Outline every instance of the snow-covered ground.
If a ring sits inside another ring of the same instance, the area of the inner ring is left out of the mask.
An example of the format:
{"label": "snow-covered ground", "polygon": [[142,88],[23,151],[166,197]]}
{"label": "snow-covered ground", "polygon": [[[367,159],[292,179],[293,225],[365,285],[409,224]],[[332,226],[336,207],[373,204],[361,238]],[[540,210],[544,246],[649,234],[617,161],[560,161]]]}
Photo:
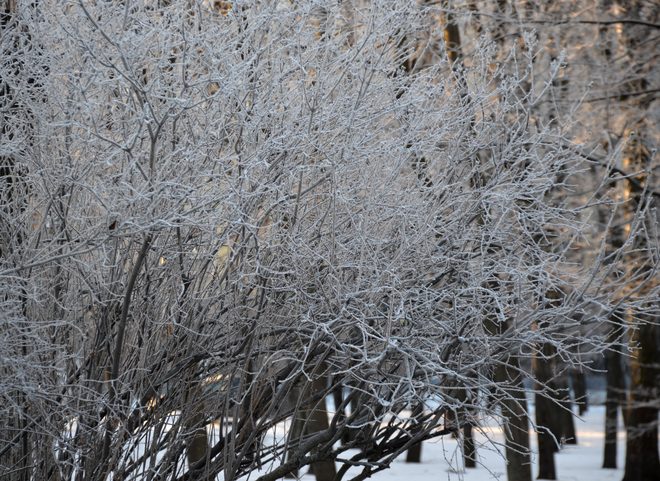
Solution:
{"label": "snow-covered ground", "polygon": [[[483,481],[500,479],[506,481],[506,468],[503,456],[503,438],[501,429],[490,425],[475,435],[478,446],[478,468],[463,470],[462,459],[456,441],[449,436],[424,443],[422,451],[422,462],[418,464],[405,463],[405,455],[393,463],[391,469],[375,474],[371,479],[378,481]],[[604,406],[591,406],[582,419],[575,419],[578,439],[578,446],[564,446],[555,457],[558,481],[618,481],[622,479],[625,453],[625,434],[621,425],[619,429],[618,469],[602,469],[604,410]],[[537,478],[536,456],[533,456],[533,479]],[[536,450],[536,435],[531,431],[532,450]],[[300,478],[304,481],[314,481],[314,476],[307,474]],[[351,470],[343,479],[350,479]],[[498,447],[493,446],[492,440],[496,444],[501,443]]]}
{"label": "snow-covered ground", "polygon": [[[405,463],[405,453],[391,465],[390,469],[374,474],[371,479],[378,481],[472,481],[506,480],[506,468],[503,452],[504,451],[502,430],[496,423],[492,422],[480,427],[475,433],[475,441],[477,445],[477,468],[464,469],[461,451],[456,440],[449,435],[423,443],[421,463]],[[618,481],[622,480],[625,452],[625,433],[620,418],[618,434],[618,469],[601,469],[602,461],[604,437],[603,431],[605,410],[603,405],[592,405],[582,418],[575,418],[578,445],[566,445],[555,456],[558,481]],[[530,437],[533,452],[532,461],[532,473],[535,480],[538,473],[536,451],[536,434],[530,429]],[[279,441],[283,440],[289,427],[288,422],[278,424],[269,434]],[[274,468],[278,463],[269,463],[263,467],[263,471],[257,471],[240,479],[245,481],[252,480]],[[213,443],[220,434],[217,425],[209,426],[209,434]],[[352,468],[343,478],[349,480],[360,472],[360,468]],[[142,454],[146,439],[138,443],[134,457]],[[310,474],[303,474],[300,481],[315,481],[314,476]],[[179,469],[181,474],[186,470],[185,462]],[[328,398],[328,407],[332,410],[332,401]],[[222,481],[224,477],[220,473],[216,479]],[[529,404],[532,410],[530,414],[533,418],[533,405]],[[343,455],[350,458],[350,451]],[[304,468],[301,472],[306,473],[309,468]],[[138,474],[136,479],[141,479]]]}

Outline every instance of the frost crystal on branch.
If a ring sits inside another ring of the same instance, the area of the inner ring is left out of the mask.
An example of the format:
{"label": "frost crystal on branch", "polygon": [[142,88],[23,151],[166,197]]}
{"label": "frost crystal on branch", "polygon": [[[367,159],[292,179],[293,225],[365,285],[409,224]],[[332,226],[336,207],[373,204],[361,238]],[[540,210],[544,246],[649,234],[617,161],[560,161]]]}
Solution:
{"label": "frost crystal on branch", "polygon": [[[571,145],[570,126],[546,120],[535,109],[555,94],[552,86],[564,63],[558,58],[541,83],[530,86],[537,50],[530,37],[503,59],[485,37],[465,59],[459,58],[460,45],[444,31],[455,20],[439,6],[412,2],[146,1],[20,3],[3,17],[0,105],[3,138],[0,153],[0,426],[0,460],[12,473],[28,470],[30,479],[151,480],[235,479],[249,473],[264,481],[277,479],[304,466],[339,460],[339,477],[351,466],[360,466],[364,476],[387,467],[394,458],[419,441],[450,433],[487,415],[503,416],[522,399],[522,378],[531,377],[529,360],[547,347],[567,364],[581,362],[575,352],[603,347],[592,331],[612,301],[601,288],[607,276],[604,251],[583,263],[578,248],[588,228],[582,213],[588,201],[571,194],[585,166]],[[326,397],[334,395],[335,411],[326,414]]]}

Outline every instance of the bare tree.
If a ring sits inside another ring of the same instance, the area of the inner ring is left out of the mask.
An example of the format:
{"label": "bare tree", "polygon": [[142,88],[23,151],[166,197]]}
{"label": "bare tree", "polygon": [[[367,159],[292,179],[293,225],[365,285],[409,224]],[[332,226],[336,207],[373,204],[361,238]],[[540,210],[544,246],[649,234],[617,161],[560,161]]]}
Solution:
{"label": "bare tree", "polygon": [[[581,216],[591,200],[556,194],[573,188],[585,165],[570,137],[571,124],[542,121],[532,113],[553,94],[552,79],[561,74],[561,61],[549,62],[547,86],[527,84],[538,51],[531,40],[502,58],[491,40],[482,38],[459,65],[458,20],[445,5],[390,2],[254,2],[180,1],[19,2],[3,19],[1,75],[3,136],[0,347],[0,427],[2,476],[9,479],[152,480],[234,479],[252,472],[260,481],[275,480],[310,465],[318,479],[365,479],[420,442],[471,426],[488,415],[506,419],[511,433],[527,431],[522,379],[533,376],[522,366],[541,346],[552,345],[552,356],[579,363],[572,346],[588,341],[596,352],[607,345],[576,324],[603,321],[602,312],[614,310],[609,293],[602,290],[608,264],[603,262],[604,246],[584,265],[575,262],[587,224]],[[427,67],[400,72],[414,51],[434,57]],[[345,386],[351,388],[334,413],[326,413],[325,398]],[[450,31],[445,51],[435,53],[432,40]],[[488,392],[503,409],[483,402]],[[550,302],[552,289],[566,294]]]}

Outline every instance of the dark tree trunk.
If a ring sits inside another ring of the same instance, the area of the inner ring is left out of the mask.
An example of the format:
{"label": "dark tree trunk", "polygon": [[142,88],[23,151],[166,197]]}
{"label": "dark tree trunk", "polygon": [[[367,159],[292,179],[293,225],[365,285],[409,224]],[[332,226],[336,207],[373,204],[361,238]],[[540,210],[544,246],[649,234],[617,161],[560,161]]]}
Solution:
{"label": "dark tree trunk", "polygon": [[[624,481],[657,481],[660,476],[660,457],[658,451],[658,399],[660,399],[660,328],[658,324],[660,309],[660,302],[656,297],[640,307],[634,315],[637,321],[632,327],[630,338],[630,370],[631,376],[628,394],[626,428],[626,456]],[[645,215],[643,230],[657,226],[660,219],[658,215],[656,198],[650,196],[645,190],[649,183],[646,172],[652,167],[651,144],[646,133],[654,130],[645,120],[636,124],[636,135],[627,146],[624,155],[624,164],[627,169],[643,172],[635,177],[636,182],[629,185],[632,205],[640,209],[650,203],[652,208]],[[657,287],[658,274],[653,269],[657,264],[655,238],[647,235],[640,235],[635,240],[635,247],[638,253],[631,261],[638,265],[653,287]],[[651,297],[652,291],[647,286],[645,294]]]}
{"label": "dark tree trunk", "polygon": [[530,481],[532,477],[530,455],[529,440],[529,431],[527,415],[527,404],[524,394],[517,400],[507,400],[502,405],[511,413],[505,426],[505,448],[507,463],[507,481]]}
{"label": "dark tree trunk", "polygon": [[[554,396],[550,395],[546,409],[547,413],[545,413],[548,431],[548,434],[551,435],[553,451],[556,453],[560,450],[563,437],[562,434],[561,418],[562,414],[562,410]],[[553,388],[556,388],[553,381],[551,384]]]}
{"label": "dark tree trunk", "polygon": [[[307,429],[308,433],[316,433],[327,430],[329,426],[328,416],[325,397],[322,397],[311,410],[310,417]],[[336,475],[336,468],[333,458],[312,463],[311,470],[315,476],[317,481],[333,481]],[[327,376],[321,376],[312,382],[312,392],[317,393],[324,392],[326,389]]]}
{"label": "dark tree trunk", "polygon": [[622,367],[622,363],[621,348],[618,344],[621,340],[623,333],[623,320],[619,313],[614,313],[612,317],[613,326],[608,335],[608,342],[614,345],[607,352],[605,356],[607,373],[606,372],[605,435],[603,461],[603,468],[611,468],[613,469],[617,467],[617,437],[618,415],[619,406],[623,405],[625,390],[624,373]]}
{"label": "dark tree trunk", "polygon": [[[406,463],[420,463],[421,461],[422,443],[420,442],[413,445],[408,449],[406,457]],[[411,415],[413,418],[418,416],[423,413],[423,405],[420,403],[415,406],[412,411]]]}
{"label": "dark tree trunk", "polygon": [[[288,433],[288,445],[285,462],[291,461],[293,456],[297,455],[298,447],[305,436],[317,433],[329,429],[328,415],[325,396],[313,402],[309,401],[327,392],[328,382],[328,373],[319,373],[311,383],[307,383],[303,386],[294,389],[294,399],[304,399],[300,409],[294,413],[291,426]],[[311,464],[310,469],[318,481],[333,481],[336,475],[335,465],[333,459],[323,459]],[[299,477],[299,470],[296,466],[283,477],[291,479]],[[313,450],[323,448],[319,446]],[[322,365],[320,371],[324,370]]]}
{"label": "dark tree trunk", "polygon": [[[501,408],[507,465],[507,481],[530,481],[532,477],[531,467],[528,410],[526,392],[520,367],[519,359],[515,356],[509,354],[493,372],[496,385],[504,389],[503,395],[497,393],[497,390],[491,390],[488,394],[488,403],[499,403]],[[509,322],[499,323],[494,315],[489,315],[483,324],[487,332],[492,335],[500,335],[510,328]],[[499,284],[493,284],[490,288],[498,288]]]}
{"label": "dark tree trunk", "polygon": [[[187,442],[186,454],[189,465],[193,465],[207,458],[209,444],[208,435],[206,429],[204,411],[203,391],[201,385],[191,380],[191,384],[188,388],[186,399],[186,406],[190,407],[190,412],[182,412],[182,415],[189,418],[185,423],[192,431],[190,438]],[[198,366],[195,363],[192,372]]]}
{"label": "dark tree trunk", "polygon": [[615,400],[611,400],[608,392],[608,397],[606,402],[605,425],[605,438],[604,443],[603,468],[617,469],[617,464],[616,456],[617,452],[617,435],[618,413],[618,402]]}
{"label": "dark tree trunk", "polygon": [[556,433],[552,433],[556,428],[556,416],[557,406],[548,396],[540,392],[545,389],[554,390],[552,366],[552,360],[553,351],[552,346],[546,343],[542,348],[542,353],[533,359],[533,365],[537,383],[535,397],[536,418],[539,452],[539,470],[538,479],[556,480],[554,453],[558,450]]}
{"label": "dark tree trunk", "polygon": [[474,408],[473,406],[476,393],[470,389],[463,389],[461,397],[462,401],[465,403],[466,407],[462,409],[459,421],[459,426],[462,426],[462,439],[464,463],[465,468],[476,468],[476,448],[473,436],[473,428],[475,424]]}
{"label": "dark tree trunk", "polygon": [[[192,465],[205,459],[208,451],[208,436],[205,427],[201,426],[195,430],[188,445],[186,452],[189,465]],[[201,421],[201,416],[196,416],[193,420],[193,422],[197,422]]]}
{"label": "dark tree trunk", "polygon": [[554,456],[556,449],[556,443],[554,437],[551,432],[546,426],[551,423],[550,417],[554,407],[552,402],[542,395],[536,393],[535,397],[536,401],[536,421],[538,426],[539,464],[539,470],[538,479],[556,480],[556,474]]}
{"label": "dark tree trunk", "polygon": [[464,464],[466,468],[476,468],[476,450],[472,433],[473,429],[472,423],[468,420],[463,427],[463,442],[464,460]]}
{"label": "dark tree trunk", "polygon": [[571,445],[577,445],[577,439],[572,408],[572,403],[570,393],[570,389],[568,384],[568,380],[566,376],[561,376],[557,379],[557,383],[559,398],[559,405],[557,407],[561,435],[560,439],[565,443]]}
{"label": "dark tree trunk", "polygon": [[636,345],[631,363],[631,385],[629,390],[625,471],[623,481],[657,481],[660,476],[660,460],[658,450],[658,411],[657,407],[658,389],[660,378],[660,353],[658,347],[658,328],[652,323],[654,319],[650,319],[639,327],[637,334],[632,336],[632,344]]}
{"label": "dark tree trunk", "polygon": [[588,401],[586,381],[586,375],[582,369],[573,369],[571,372],[571,379],[573,387],[575,402],[579,410],[579,415],[585,414],[588,408]]}
{"label": "dark tree trunk", "polygon": [[529,424],[527,413],[527,400],[522,378],[518,369],[519,363],[517,359],[511,357],[507,363],[509,368],[500,367],[497,372],[497,382],[506,382],[511,386],[507,391],[507,396],[501,403],[502,414],[504,421],[503,429],[505,438],[505,449],[507,464],[507,481],[528,481],[532,479],[530,452]]}
{"label": "dark tree trunk", "polygon": [[419,442],[410,447],[407,452],[406,459],[406,463],[420,463],[421,461],[422,444],[423,443]]}

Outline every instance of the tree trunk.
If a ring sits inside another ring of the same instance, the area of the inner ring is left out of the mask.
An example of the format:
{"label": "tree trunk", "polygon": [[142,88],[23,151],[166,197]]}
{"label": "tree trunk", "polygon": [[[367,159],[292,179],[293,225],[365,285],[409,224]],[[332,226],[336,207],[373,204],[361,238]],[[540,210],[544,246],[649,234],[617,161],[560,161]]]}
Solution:
{"label": "tree trunk", "polygon": [[611,398],[608,385],[608,390],[606,403],[605,422],[605,436],[604,443],[603,468],[617,469],[617,464],[616,456],[617,452],[617,436],[618,414],[618,401]]}
{"label": "tree trunk", "polygon": [[660,474],[660,460],[658,450],[658,410],[657,406],[660,369],[658,365],[660,358],[660,353],[658,349],[657,328],[652,319],[638,327],[631,339],[634,346],[633,356],[631,360],[631,385],[629,390],[625,471],[623,481],[657,481]]}
{"label": "tree trunk", "polygon": [[530,441],[527,414],[527,402],[523,394],[517,401],[507,400],[503,403],[504,408],[511,413],[505,426],[505,450],[507,462],[507,481],[530,481],[532,477],[529,445]]}
{"label": "tree trunk", "polygon": [[535,397],[536,418],[539,452],[539,470],[538,479],[556,480],[556,472],[554,458],[554,454],[558,449],[556,434],[552,432],[556,429],[555,417],[557,408],[553,401],[546,395],[540,392],[545,388],[553,390],[554,386],[552,379],[552,346],[546,343],[542,348],[542,354],[534,357],[533,365],[537,383]]}
{"label": "tree trunk", "polygon": [[[408,449],[406,457],[406,463],[421,463],[422,441],[413,445]],[[411,416],[414,418],[419,415],[423,413],[423,405],[420,403],[415,406],[412,411]]]}
{"label": "tree trunk", "polygon": [[472,433],[473,427],[471,421],[466,421],[463,427],[463,442],[464,460],[464,464],[465,468],[476,468],[476,450]]}
{"label": "tree trunk", "polygon": [[[660,379],[660,329],[658,325],[658,316],[660,305],[656,295],[650,302],[638,304],[639,311],[633,314],[637,321],[632,327],[630,338],[630,365],[631,377],[628,396],[626,427],[626,457],[624,481],[656,481],[660,474],[660,457],[658,451],[658,406]],[[640,120],[635,127],[635,135],[628,144],[624,156],[624,164],[626,168],[642,172],[635,177],[636,183],[630,182],[630,197],[635,208],[641,208],[650,203],[650,211],[645,214],[643,230],[657,229],[659,220],[656,200],[645,191],[651,179],[646,172],[652,167],[651,142],[647,133],[654,129],[645,120]],[[651,284],[643,289],[646,296],[652,296],[658,277],[654,269],[657,264],[655,237],[640,235],[635,239],[636,257],[630,260],[640,266],[640,271]]]}
{"label": "tree trunk", "polygon": [[[288,447],[285,462],[289,462],[296,452],[301,441],[308,435],[329,429],[328,416],[325,397],[320,399],[313,405],[306,401],[301,409],[295,412],[288,434]],[[312,463],[310,470],[315,476],[318,481],[333,481],[336,475],[336,468],[333,460],[329,459]],[[310,383],[296,391],[300,393],[296,397],[302,397],[308,399],[326,391],[327,375],[320,375]],[[299,476],[299,469],[295,468],[283,477],[296,480]]]}
{"label": "tree trunk", "polygon": [[408,449],[406,459],[406,463],[421,463],[422,442],[420,442],[415,444]]}
{"label": "tree trunk", "polygon": [[618,414],[619,407],[624,400],[624,394],[625,388],[624,375],[622,367],[621,348],[617,343],[620,342],[623,332],[623,320],[620,313],[613,313],[612,318],[613,325],[608,336],[608,342],[614,345],[606,352],[606,389],[605,418],[603,468],[610,468],[615,469],[617,466],[617,448]]}
{"label": "tree trunk", "polygon": [[530,481],[532,478],[530,452],[529,424],[527,414],[527,400],[521,374],[517,371],[519,364],[518,359],[512,358],[508,361],[509,368],[500,367],[497,372],[498,382],[505,381],[511,386],[507,391],[507,396],[501,403],[502,414],[504,421],[503,430],[505,438],[505,451],[507,463],[507,481]]}
{"label": "tree trunk", "polygon": [[574,393],[575,403],[578,407],[579,415],[585,414],[588,408],[588,401],[586,381],[586,376],[584,372],[581,368],[571,370],[571,379]]}
{"label": "tree trunk", "polygon": [[542,395],[536,393],[535,397],[536,405],[536,422],[538,426],[539,466],[538,479],[556,480],[556,472],[554,460],[554,453],[557,451],[555,439],[550,430],[546,426],[551,423],[550,417],[553,409],[552,402]]}
{"label": "tree trunk", "polygon": [[[209,442],[205,424],[204,423],[204,405],[202,388],[200,383],[190,380],[191,384],[188,389],[185,406],[193,412],[186,413],[184,409],[181,414],[190,416],[186,423],[188,427],[192,429],[192,433],[188,442],[186,449],[186,454],[189,466],[191,466],[206,459],[208,452]],[[193,366],[191,376],[197,367],[197,362]]]}
{"label": "tree trunk", "polygon": [[[329,426],[328,416],[325,397],[322,397],[312,409],[308,423],[307,431],[311,434],[327,430]],[[336,475],[336,468],[333,458],[312,463],[311,470],[315,476],[317,481],[333,481]],[[312,382],[312,393],[324,392],[326,388],[327,376],[320,376]]]}
{"label": "tree trunk", "polygon": [[[186,450],[187,459],[190,466],[205,459],[208,451],[208,438],[205,426],[200,426],[194,431]],[[195,424],[199,423],[203,419],[201,415],[197,415],[190,421]]]}
{"label": "tree trunk", "polygon": [[559,396],[559,405],[556,406],[559,419],[561,434],[561,439],[563,443],[571,445],[577,445],[577,438],[574,421],[570,391],[567,376],[560,376],[557,380],[557,384]]}
{"label": "tree trunk", "polygon": [[473,406],[476,395],[471,389],[463,389],[463,401],[466,406],[462,411],[461,414],[460,424],[462,424],[463,438],[463,450],[464,464],[465,468],[476,468],[476,448],[473,436],[473,428],[475,425],[475,418],[473,414],[474,410]]}

